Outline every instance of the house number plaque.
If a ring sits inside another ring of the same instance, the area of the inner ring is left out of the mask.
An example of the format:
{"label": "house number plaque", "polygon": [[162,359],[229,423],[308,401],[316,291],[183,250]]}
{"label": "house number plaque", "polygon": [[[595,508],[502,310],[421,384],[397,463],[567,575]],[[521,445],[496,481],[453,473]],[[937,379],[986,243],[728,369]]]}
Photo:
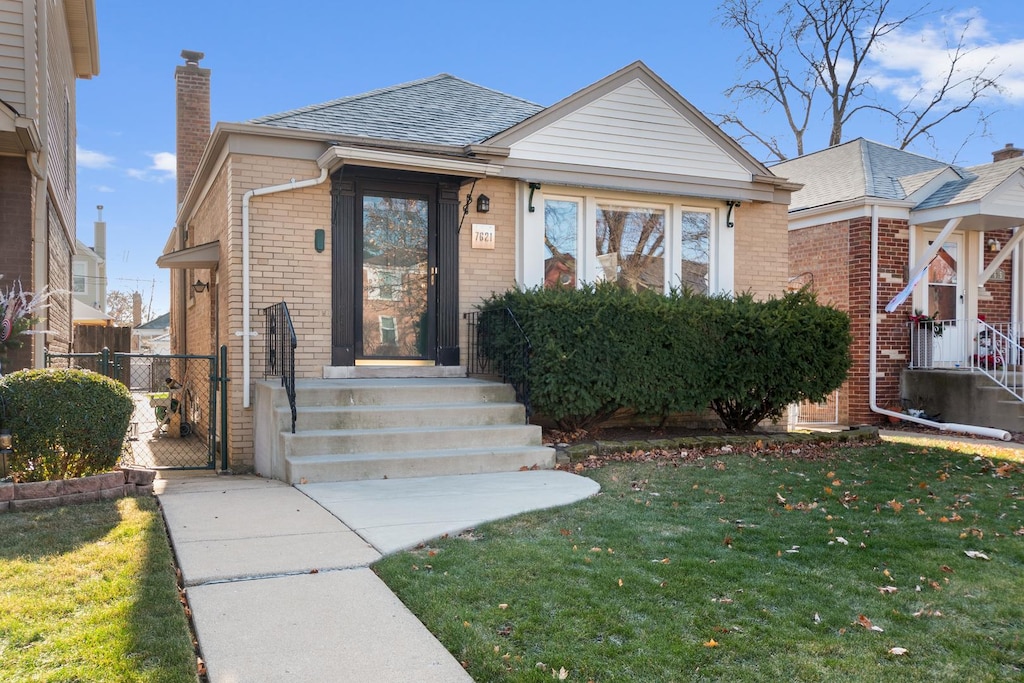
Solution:
{"label": "house number plaque", "polygon": [[472,249],[495,249],[495,226],[486,224],[472,224]]}

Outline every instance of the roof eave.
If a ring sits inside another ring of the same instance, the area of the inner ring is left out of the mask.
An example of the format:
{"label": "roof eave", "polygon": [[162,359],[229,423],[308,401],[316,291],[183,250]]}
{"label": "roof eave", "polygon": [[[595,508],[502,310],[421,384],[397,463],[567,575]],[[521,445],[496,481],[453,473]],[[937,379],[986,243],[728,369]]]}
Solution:
{"label": "roof eave", "polygon": [[78,78],[88,79],[99,74],[100,70],[97,26],[94,0],[64,0],[65,11],[70,42],[73,65],[75,73]]}

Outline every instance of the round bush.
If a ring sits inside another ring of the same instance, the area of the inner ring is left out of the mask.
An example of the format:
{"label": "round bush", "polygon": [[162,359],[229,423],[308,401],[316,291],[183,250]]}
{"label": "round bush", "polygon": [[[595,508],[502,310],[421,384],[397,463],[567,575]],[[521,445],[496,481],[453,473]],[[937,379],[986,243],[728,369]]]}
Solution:
{"label": "round bush", "polygon": [[120,382],[90,371],[73,369],[20,370],[0,378],[0,397],[4,401],[6,415],[1,426],[12,431],[14,453],[9,459],[9,468],[16,481],[42,481],[83,477],[112,470],[118,461],[134,406],[129,390]]}

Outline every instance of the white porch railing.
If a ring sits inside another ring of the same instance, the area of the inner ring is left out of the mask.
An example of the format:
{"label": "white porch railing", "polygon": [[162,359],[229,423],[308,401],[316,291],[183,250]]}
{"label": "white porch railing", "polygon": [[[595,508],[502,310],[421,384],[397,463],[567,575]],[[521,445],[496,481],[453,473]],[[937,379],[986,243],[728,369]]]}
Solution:
{"label": "white porch railing", "polygon": [[976,319],[972,320],[938,320],[910,324],[910,367],[917,369],[948,369],[961,368],[983,373],[1018,399],[1024,402],[1024,389],[1020,369],[1024,356],[1024,348],[1020,343],[1020,328],[1010,323],[989,323]]}

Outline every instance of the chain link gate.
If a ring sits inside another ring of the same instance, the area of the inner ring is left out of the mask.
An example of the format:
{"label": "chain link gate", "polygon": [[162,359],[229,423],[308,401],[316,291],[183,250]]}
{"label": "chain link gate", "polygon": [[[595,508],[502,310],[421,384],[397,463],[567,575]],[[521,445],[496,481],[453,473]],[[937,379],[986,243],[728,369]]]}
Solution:
{"label": "chain link gate", "polygon": [[201,355],[163,355],[132,353],[113,353],[106,350],[98,353],[78,354],[45,353],[46,367],[78,368],[94,371],[116,379],[129,388],[134,404],[134,409],[122,452],[121,464],[164,469],[216,469],[218,448],[223,445],[221,433],[226,432],[225,396],[218,406],[218,392],[225,379],[218,375],[218,357]]}

